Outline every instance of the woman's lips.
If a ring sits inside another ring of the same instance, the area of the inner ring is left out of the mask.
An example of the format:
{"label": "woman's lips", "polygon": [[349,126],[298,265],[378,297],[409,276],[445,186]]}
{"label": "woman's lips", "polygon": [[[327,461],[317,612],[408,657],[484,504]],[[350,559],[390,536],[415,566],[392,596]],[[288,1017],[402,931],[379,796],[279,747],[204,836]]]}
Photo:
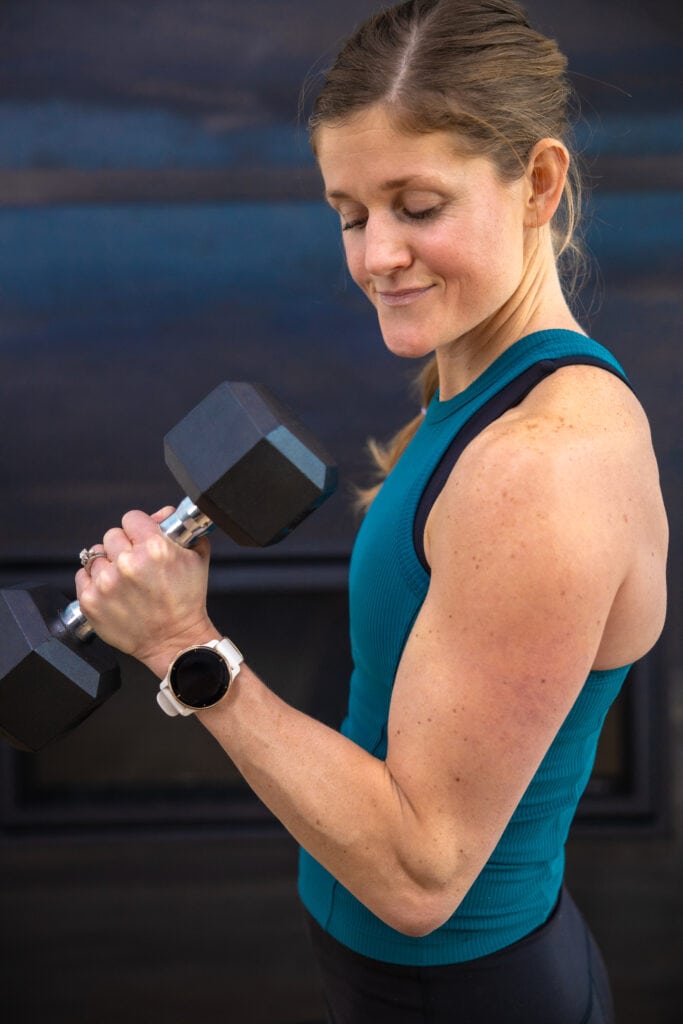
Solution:
{"label": "woman's lips", "polygon": [[381,303],[387,306],[399,306],[408,305],[420,298],[431,289],[432,285],[422,287],[396,290],[394,291],[378,291],[377,294]]}

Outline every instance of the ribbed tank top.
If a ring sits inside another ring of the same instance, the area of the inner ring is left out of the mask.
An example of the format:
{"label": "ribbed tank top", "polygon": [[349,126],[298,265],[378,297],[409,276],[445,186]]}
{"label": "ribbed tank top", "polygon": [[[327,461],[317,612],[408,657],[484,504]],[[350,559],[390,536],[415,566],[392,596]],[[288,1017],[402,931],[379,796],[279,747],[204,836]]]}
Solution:
{"label": "ribbed tank top", "polygon": [[[323,928],[344,945],[368,957],[398,964],[421,966],[463,962],[503,949],[544,923],[557,901],[564,871],[564,847],[574,813],[593,766],[598,739],[607,711],[619,692],[630,666],[591,672],[486,865],[452,917],[433,933],[416,939],[388,927],[334,879],[331,874],[302,849],[300,856],[299,891],[304,905]],[[385,481],[362,523],[352,554],[349,581],[351,647],[353,663],[348,710],[341,732],[380,760],[386,756],[388,715],[394,679],[406,640],[427,593],[430,578],[414,547],[413,525],[423,492],[454,438],[475,414],[508,384],[539,361],[583,357],[598,360],[623,377],[623,371],[612,355],[595,341],[573,331],[551,330],[528,335],[503,352],[466,390],[446,402],[434,397],[413,440]]]}

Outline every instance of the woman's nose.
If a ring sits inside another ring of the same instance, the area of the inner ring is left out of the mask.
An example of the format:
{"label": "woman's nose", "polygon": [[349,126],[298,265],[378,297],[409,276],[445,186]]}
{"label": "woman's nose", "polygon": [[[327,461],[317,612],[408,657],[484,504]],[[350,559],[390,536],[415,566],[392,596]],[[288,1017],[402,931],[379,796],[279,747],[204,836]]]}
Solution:
{"label": "woman's nose", "polygon": [[364,254],[365,269],[371,275],[377,277],[387,276],[396,270],[407,267],[412,262],[412,255],[406,236],[405,227],[398,221],[384,217],[368,218],[364,230],[365,249]]}

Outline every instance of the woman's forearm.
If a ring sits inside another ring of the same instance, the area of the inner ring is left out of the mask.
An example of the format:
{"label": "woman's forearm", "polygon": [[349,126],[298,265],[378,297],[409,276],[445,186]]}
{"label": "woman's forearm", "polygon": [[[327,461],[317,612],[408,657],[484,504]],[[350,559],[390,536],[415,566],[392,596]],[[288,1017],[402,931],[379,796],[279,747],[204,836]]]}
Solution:
{"label": "woman's forearm", "polygon": [[426,934],[454,911],[450,873],[431,863],[427,838],[415,813],[385,764],[334,730],[288,705],[267,688],[247,666],[243,668],[220,705],[199,713],[201,722],[221,745],[254,791],[300,844],[376,915],[393,927],[410,934]]}

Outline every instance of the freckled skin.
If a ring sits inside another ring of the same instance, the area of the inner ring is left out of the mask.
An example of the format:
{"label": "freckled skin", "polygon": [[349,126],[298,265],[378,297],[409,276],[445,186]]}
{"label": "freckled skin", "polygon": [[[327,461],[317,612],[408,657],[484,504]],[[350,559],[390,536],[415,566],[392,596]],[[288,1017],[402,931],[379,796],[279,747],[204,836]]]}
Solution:
{"label": "freckled skin", "polygon": [[[429,515],[424,544],[431,571],[429,591],[405,646],[392,689],[386,760],[375,758],[343,736],[287,705],[245,663],[222,703],[197,715],[257,794],[301,844],[382,921],[410,935],[426,935],[452,915],[483,868],[591,668],[619,667],[645,654],[659,635],[664,617],[667,528],[646,418],[632,394],[610,374],[585,366],[561,368],[467,446]],[[319,130],[318,155],[328,198],[340,215],[350,274],[375,308],[387,349],[404,358],[436,356],[442,399],[461,392],[516,340],[538,329],[580,329],[564,300],[555,265],[550,228],[562,191],[569,156],[559,140],[539,139],[518,182],[503,183],[489,160],[462,156],[452,134],[408,135],[397,132],[381,108],[371,108],[339,127]],[[132,511],[104,539],[106,555],[77,576],[78,598],[98,634],[139,659],[161,678],[179,650],[220,637],[205,608],[210,546],[205,538],[190,550],[160,538],[158,524],[170,510],[151,517]]]}

